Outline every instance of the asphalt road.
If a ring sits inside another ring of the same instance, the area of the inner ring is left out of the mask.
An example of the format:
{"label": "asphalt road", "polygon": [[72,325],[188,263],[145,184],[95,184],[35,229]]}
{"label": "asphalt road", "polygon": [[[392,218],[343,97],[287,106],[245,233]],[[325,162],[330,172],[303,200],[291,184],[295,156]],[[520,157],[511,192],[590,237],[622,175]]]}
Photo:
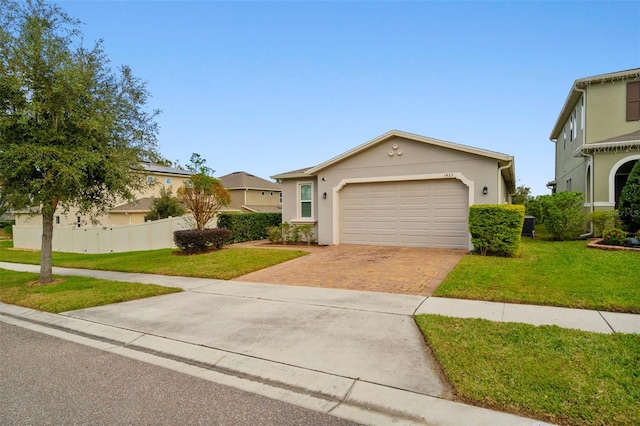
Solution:
{"label": "asphalt road", "polygon": [[354,423],[328,415],[242,391],[159,367],[0,322],[0,425],[69,425],[73,424],[148,425],[353,425]]}

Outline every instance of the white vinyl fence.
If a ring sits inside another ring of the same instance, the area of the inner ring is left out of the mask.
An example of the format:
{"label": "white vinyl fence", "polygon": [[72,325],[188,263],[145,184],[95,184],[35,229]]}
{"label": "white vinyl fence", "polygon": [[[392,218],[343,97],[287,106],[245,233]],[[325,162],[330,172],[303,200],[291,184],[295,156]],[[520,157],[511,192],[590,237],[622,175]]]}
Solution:
{"label": "white vinyl fence", "polygon": [[[85,228],[71,227],[54,227],[53,236],[53,251],[61,252],[94,254],[101,253],[139,251],[176,247],[173,241],[173,231],[189,228],[184,217],[179,217],[147,222],[142,224]],[[42,238],[42,227],[36,226],[13,226],[13,242],[14,248],[40,250]]]}

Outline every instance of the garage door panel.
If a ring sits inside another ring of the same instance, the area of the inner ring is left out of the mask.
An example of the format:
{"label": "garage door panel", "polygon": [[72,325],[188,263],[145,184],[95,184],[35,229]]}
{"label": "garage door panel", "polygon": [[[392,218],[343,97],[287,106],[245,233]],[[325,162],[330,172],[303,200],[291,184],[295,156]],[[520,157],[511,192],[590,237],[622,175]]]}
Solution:
{"label": "garage door panel", "polygon": [[396,198],[394,197],[384,196],[386,197],[381,197],[371,198],[369,201],[369,206],[382,206],[383,208],[395,204],[395,202]]}
{"label": "garage door panel", "polygon": [[399,223],[399,229],[402,231],[427,231],[431,230],[430,224],[425,221],[418,221],[408,222],[404,221]]}
{"label": "garage door panel", "polygon": [[368,213],[370,218],[381,218],[385,217],[388,218],[395,218],[398,212],[394,209],[390,209],[386,208],[384,209],[375,209],[377,210],[370,209]]}
{"label": "garage door panel", "polygon": [[367,217],[367,211],[363,209],[347,209],[343,210],[343,215],[344,219],[349,219],[358,218],[363,219]]}
{"label": "garage door panel", "polygon": [[468,248],[467,216],[468,190],[460,181],[449,179],[447,180],[349,184],[340,192],[340,243],[429,247]]}
{"label": "garage door panel", "polygon": [[399,213],[399,218],[409,220],[415,218],[421,220],[427,219],[432,216],[430,211],[422,208],[410,209],[402,208]]}

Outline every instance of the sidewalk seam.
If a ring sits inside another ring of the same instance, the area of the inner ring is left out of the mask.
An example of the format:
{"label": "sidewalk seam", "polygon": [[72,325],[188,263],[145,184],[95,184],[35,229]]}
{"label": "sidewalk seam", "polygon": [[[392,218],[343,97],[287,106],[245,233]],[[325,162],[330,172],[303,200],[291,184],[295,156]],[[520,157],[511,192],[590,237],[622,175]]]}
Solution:
{"label": "sidewalk seam", "polygon": [[616,331],[607,320],[601,311],[597,311],[599,315],[611,330],[613,334],[614,333],[618,333]]}

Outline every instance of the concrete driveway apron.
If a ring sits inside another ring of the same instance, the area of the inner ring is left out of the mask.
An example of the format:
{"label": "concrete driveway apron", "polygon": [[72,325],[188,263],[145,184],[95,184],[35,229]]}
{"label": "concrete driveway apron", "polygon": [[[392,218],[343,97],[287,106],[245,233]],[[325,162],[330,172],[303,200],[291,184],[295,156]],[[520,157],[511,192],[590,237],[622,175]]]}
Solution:
{"label": "concrete driveway apron", "polygon": [[[311,247],[308,255],[236,278],[239,281],[308,286],[313,287],[335,288],[430,296],[446,276],[467,252],[465,250],[379,246],[350,245],[339,245],[324,247]],[[258,247],[275,247],[262,244]],[[305,246],[297,248],[305,251]]]}
{"label": "concrete driveway apron", "polygon": [[253,357],[433,396],[447,398],[451,397],[451,389],[443,378],[411,316],[426,298],[417,296],[227,281],[171,277],[173,284],[189,290],[180,293],[64,313],[65,315]]}

